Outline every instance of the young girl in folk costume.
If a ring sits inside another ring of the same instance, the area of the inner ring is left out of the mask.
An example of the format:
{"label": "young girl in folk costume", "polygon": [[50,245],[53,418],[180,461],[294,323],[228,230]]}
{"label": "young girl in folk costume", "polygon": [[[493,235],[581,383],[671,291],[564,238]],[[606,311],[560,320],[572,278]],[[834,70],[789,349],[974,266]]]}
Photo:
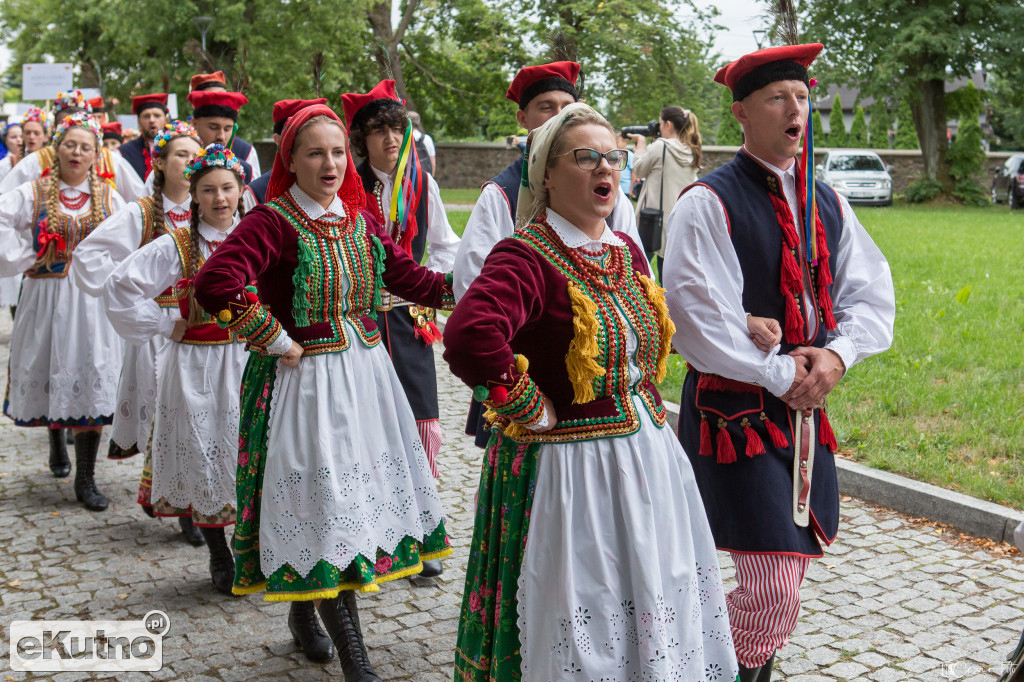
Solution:
{"label": "young girl in folk costume", "polygon": [[[343,126],[331,108],[321,105],[299,110],[286,123],[267,192],[268,204],[254,208],[227,242],[210,259],[194,282],[198,303],[261,352],[252,354],[243,379],[238,485],[239,522],[235,534],[237,594],[265,591],[267,601],[314,601],[337,648],[347,682],[377,681],[362,641],[354,591],[376,591],[378,584],[421,571],[421,561],[450,554],[440,501],[407,399],[382,342],[375,318],[382,288],[422,306],[452,307],[450,276],[432,272],[416,264],[361,207],[362,186],[352,162]],[[293,611],[289,619],[294,639],[305,645]],[[260,297],[245,286],[256,278]]]}
{"label": "young girl in folk costume", "polygon": [[64,118],[54,134],[55,161],[47,177],[28,182],[0,198],[0,276],[25,272],[20,310],[16,318],[10,346],[9,382],[4,412],[20,426],[46,426],[50,428],[50,467],[55,477],[67,477],[71,469],[60,428],[72,428],[76,457],[75,494],[89,510],[104,510],[108,500],[97,490],[93,476],[102,425],[111,423],[124,343],[105,319],[101,301],[86,294],[68,276],[73,253],[80,242],[106,218],[125,204],[97,175],[94,165],[101,142],[100,126],[89,114],[77,113]]}
{"label": "young girl in folk costume", "polygon": [[[354,152],[365,159],[357,168],[367,200],[365,208],[402,248],[416,261],[435,271],[452,271],[460,240],[449,224],[437,184],[428,172],[423,170],[412,139],[409,115],[396,93],[393,80],[383,80],[367,94],[348,93],[341,96]],[[382,336],[413,411],[433,475],[440,476],[436,461],[442,442],[433,343],[442,339],[435,323],[433,309],[416,305],[386,292],[383,296],[383,313],[379,319]],[[442,574],[440,560],[425,561],[422,576],[431,577]]]}
{"label": "young girl in folk costume", "polygon": [[[176,122],[167,126],[156,135],[153,152],[154,190],[152,195],[131,203],[107,220],[79,245],[71,272],[78,286],[93,296],[103,296],[103,285],[114,268],[133,252],[170,231],[188,227],[191,221],[189,183],[184,174],[188,164],[202,148],[197,133],[185,122]],[[146,451],[139,501],[146,513],[152,516],[150,454],[147,449],[154,419],[157,389],[156,374],[157,359],[168,341],[160,334],[148,334],[137,344],[130,337],[125,349],[108,455],[112,459],[122,459]],[[169,288],[154,299],[171,319],[179,317],[177,300]],[[202,535],[193,527],[190,517],[182,516],[178,520],[186,537],[192,544],[203,545]]]}
{"label": "young girl in folk costume", "polygon": [[734,680],[737,671],[715,546],[690,464],[670,428],[655,383],[663,379],[674,328],[641,249],[621,232],[613,232],[604,221],[613,209],[627,150],[617,149],[612,127],[586,104],[573,103],[536,130],[527,157],[528,184],[521,189],[518,204],[519,230],[496,246],[445,326],[446,362],[490,410],[495,423],[484,464],[457,642],[456,677],[460,680],[537,680],[630,682],[636,680]]}
{"label": "young girl in folk costume", "polygon": [[[120,334],[133,343],[142,343],[155,334],[171,341],[158,357],[156,413],[152,439],[152,506],[156,516],[188,516],[201,531],[209,547],[211,578],[217,590],[231,595],[234,562],[226,543],[224,528],[234,523],[235,461],[238,441],[239,389],[246,353],[235,334],[222,329],[195,304],[190,283],[204,261],[237,226],[242,186],[241,166],[233,154],[220,145],[210,145],[188,164],[185,171],[192,200],[190,227],[178,227],[134,252],[115,268],[103,286],[108,315]],[[181,317],[176,319],[165,314],[154,299],[173,286]]]}

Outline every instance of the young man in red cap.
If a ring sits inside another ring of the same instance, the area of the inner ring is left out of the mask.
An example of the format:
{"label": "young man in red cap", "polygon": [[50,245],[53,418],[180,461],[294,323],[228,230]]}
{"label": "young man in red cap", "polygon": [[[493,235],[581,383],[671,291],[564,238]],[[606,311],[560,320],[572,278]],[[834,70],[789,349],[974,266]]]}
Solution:
{"label": "young man in red cap", "polygon": [[[463,295],[480,272],[487,255],[500,240],[512,236],[524,161],[522,155],[496,176],[484,183],[481,192],[465,228],[454,265],[454,291],[457,299]],[[529,132],[538,128],[568,105],[579,100],[576,83],[581,67],[577,62],[562,61],[524,67],[514,76],[505,97],[518,105],[516,116],[518,123]],[[643,249],[637,229],[632,205],[620,187],[613,212],[607,221],[612,230],[626,233]],[[466,428],[467,435],[475,435],[478,447],[485,447],[490,435],[480,404],[473,400]]]}
{"label": "young man in red cap", "polygon": [[[210,74],[195,74],[190,81],[190,92],[228,92],[224,71],[218,71]],[[258,177],[262,175],[257,152],[252,144],[236,136],[230,147],[231,151],[240,159],[244,160],[252,167],[253,177]]]}
{"label": "young man in red cap", "polygon": [[[279,145],[280,138],[284,127],[288,119],[296,112],[306,107],[314,105],[327,105],[326,97],[310,100],[291,99],[275,102],[272,113],[273,125],[273,137],[275,145]],[[270,180],[271,171],[267,171],[248,184],[243,191],[243,208],[247,212],[257,205],[264,203],[266,191]]]}
{"label": "young man in red cap", "polygon": [[[813,174],[813,150],[804,148],[805,165],[798,158],[810,113],[808,67],[822,48],[821,44],[772,47],[754,52],[722,68],[714,78],[733,92],[732,112],[743,128],[745,142],[735,159],[686,189],[669,216],[664,278],[668,308],[677,328],[673,346],[690,362],[680,402],[679,436],[693,467],[717,546],[733,555],[738,586],[726,597],[742,682],[770,680],[775,651],[785,645],[797,622],[800,606],[799,588],[810,559],[822,556],[821,543],[830,544],[838,533],[839,498],[833,453],[837,445],[823,404],[850,366],[891,346],[895,297],[888,263],[858,221],[846,199],[812,178],[807,192],[807,169]],[[781,343],[768,351],[758,351],[747,330],[747,315],[775,318],[782,328]]]}
{"label": "young man in red cap", "polygon": [[[342,94],[342,101],[352,152],[364,160],[357,167],[367,201],[366,208],[414,260],[437,272],[451,272],[460,240],[449,224],[436,180],[420,166],[420,157],[416,152],[408,113],[396,92],[394,80],[383,80],[367,94],[353,93]],[[434,359],[432,344],[440,338],[432,309],[414,305],[384,291],[382,297],[385,314],[377,318],[381,333],[416,420],[418,432],[434,477],[440,477],[436,459],[442,443]],[[435,577],[443,572],[441,560],[424,560],[422,577]],[[394,195],[400,192],[403,196],[398,200],[405,209],[405,216],[396,221],[391,209]],[[407,163],[400,167],[403,156]]]}
{"label": "young man in red cap", "polygon": [[122,124],[118,122],[110,122],[102,124],[101,128],[103,132],[103,141],[104,147],[111,151],[118,150],[122,144],[123,140],[123,133]]}
{"label": "young man in red cap", "polygon": [[[237,128],[238,112],[249,100],[241,93],[207,89],[189,93],[188,100],[194,108],[192,124],[200,136],[204,145],[219,144],[233,149],[234,134]],[[247,161],[242,161],[246,183],[251,182],[259,171],[258,163],[255,167]],[[238,159],[246,159],[245,155],[235,154]]]}
{"label": "young man in red cap", "polygon": [[[99,176],[110,185],[129,203],[146,195],[146,189],[127,162],[119,154],[103,148],[97,156],[96,165]],[[55,149],[48,145],[26,156],[0,182],[0,194],[7,193],[22,184],[36,179],[51,168],[56,157]],[[53,104],[53,130],[68,115],[78,112],[92,113],[91,105],[79,90],[59,93]]]}
{"label": "young man in red cap", "polygon": [[119,151],[142,180],[146,180],[152,171],[152,151],[156,136],[170,120],[167,105],[168,95],[164,93],[154,93],[132,97],[132,112],[137,118],[140,136],[122,145]]}
{"label": "young man in red cap", "polygon": [[87,100],[92,110],[93,115],[101,125],[107,123],[108,118],[103,96],[92,98]]}

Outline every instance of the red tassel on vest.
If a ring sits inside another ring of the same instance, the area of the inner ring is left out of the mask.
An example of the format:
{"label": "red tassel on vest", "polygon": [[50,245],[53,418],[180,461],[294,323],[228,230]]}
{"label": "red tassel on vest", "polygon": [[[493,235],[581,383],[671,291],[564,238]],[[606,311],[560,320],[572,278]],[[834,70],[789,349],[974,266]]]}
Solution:
{"label": "red tassel on vest", "polygon": [[751,457],[762,454],[766,452],[762,439],[754,429],[747,418],[743,418],[741,425],[747,440],[745,451],[746,456]]}
{"label": "red tassel on vest", "polygon": [[819,410],[819,419],[818,442],[830,450],[829,451],[834,452],[837,448],[837,441],[825,410]]}
{"label": "red tassel on vest", "polygon": [[706,456],[711,456],[713,452],[711,437],[710,432],[710,427],[706,416],[702,412],[700,426],[700,444],[699,455]]}
{"label": "red tassel on vest", "polygon": [[719,419],[718,423],[717,444],[718,453],[716,461],[720,464],[727,464],[736,462],[737,459],[736,452],[726,427],[726,423],[723,419]]}
{"label": "red tassel on vest", "polygon": [[760,416],[761,419],[765,425],[770,438],[774,446],[778,448],[784,448],[789,446],[789,442],[785,435],[772,421],[767,418],[766,414],[763,411]]}

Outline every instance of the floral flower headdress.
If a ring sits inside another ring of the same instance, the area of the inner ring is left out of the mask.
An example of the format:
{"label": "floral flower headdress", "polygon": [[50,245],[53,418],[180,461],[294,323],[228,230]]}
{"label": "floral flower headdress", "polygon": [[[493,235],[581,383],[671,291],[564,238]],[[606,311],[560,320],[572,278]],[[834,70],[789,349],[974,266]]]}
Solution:
{"label": "floral flower headdress", "polygon": [[53,113],[54,117],[62,111],[71,107],[75,107],[81,109],[90,114],[92,113],[92,108],[88,101],[80,90],[73,90],[68,92],[60,92],[54,100],[53,109]]}
{"label": "floral flower headdress", "polygon": [[50,115],[44,110],[39,108],[33,107],[25,112],[22,117],[21,120],[22,125],[29,122],[38,122],[43,128],[45,133],[49,135],[50,129]]}
{"label": "floral flower headdress", "polygon": [[244,170],[240,161],[231,151],[220,144],[211,144],[199,152],[195,158],[186,166],[184,173],[185,179],[190,180],[193,175],[203,169],[213,167],[221,167],[234,172],[244,179]]}
{"label": "floral flower headdress", "polygon": [[178,137],[188,136],[200,141],[198,134],[194,128],[188,123],[184,121],[176,121],[165,125],[163,130],[159,131],[156,135],[153,150],[153,157],[159,157],[163,150],[170,141]]}
{"label": "floral flower headdress", "polygon": [[84,112],[76,112],[76,113],[66,116],[55,128],[52,140],[53,147],[58,147],[67,131],[76,126],[84,126],[96,136],[97,148],[102,148],[102,131],[101,124],[91,114]]}

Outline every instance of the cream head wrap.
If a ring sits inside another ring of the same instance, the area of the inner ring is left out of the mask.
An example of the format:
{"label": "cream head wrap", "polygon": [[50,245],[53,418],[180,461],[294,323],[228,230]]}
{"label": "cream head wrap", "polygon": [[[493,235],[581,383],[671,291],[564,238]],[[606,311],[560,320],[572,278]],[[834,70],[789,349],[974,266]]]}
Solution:
{"label": "cream head wrap", "polygon": [[537,204],[546,205],[548,201],[548,192],[544,184],[545,174],[551,146],[561,128],[572,118],[587,114],[600,117],[588,104],[577,102],[565,107],[557,114],[531,133],[529,144],[524,162],[522,183],[519,192],[516,219],[516,226],[526,225],[538,215]]}

